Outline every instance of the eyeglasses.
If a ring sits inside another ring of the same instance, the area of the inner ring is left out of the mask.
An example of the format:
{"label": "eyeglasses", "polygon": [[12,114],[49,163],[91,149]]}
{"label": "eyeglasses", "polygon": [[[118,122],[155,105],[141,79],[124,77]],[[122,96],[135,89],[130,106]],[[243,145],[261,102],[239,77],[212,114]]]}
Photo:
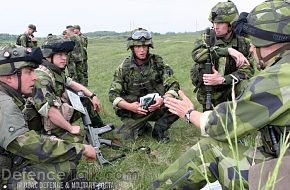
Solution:
{"label": "eyeglasses", "polygon": [[152,39],[152,38],[151,34],[147,31],[141,30],[142,31],[137,31],[132,34],[131,38],[134,40],[139,40],[143,37],[147,40]]}

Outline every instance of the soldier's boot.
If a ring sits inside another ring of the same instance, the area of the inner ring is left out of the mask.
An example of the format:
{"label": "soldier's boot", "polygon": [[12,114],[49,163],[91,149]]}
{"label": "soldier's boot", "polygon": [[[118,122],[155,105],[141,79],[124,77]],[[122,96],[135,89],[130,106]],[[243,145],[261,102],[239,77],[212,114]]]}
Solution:
{"label": "soldier's boot", "polygon": [[167,143],[171,140],[170,139],[165,133],[165,130],[159,129],[154,128],[152,132],[152,137],[158,141],[158,142]]}

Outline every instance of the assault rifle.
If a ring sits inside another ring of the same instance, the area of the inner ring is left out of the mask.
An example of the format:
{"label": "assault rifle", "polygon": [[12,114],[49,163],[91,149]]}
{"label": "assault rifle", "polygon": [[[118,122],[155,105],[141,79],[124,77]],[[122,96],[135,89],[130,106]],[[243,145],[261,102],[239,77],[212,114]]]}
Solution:
{"label": "assault rifle", "polygon": [[[207,60],[205,64],[205,74],[211,74],[213,73],[212,69],[213,63],[212,65],[213,61],[211,54],[212,56],[211,50],[212,52],[212,47],[214,46],[215,42],[215,33],[213,29],[207,28],[206,31],[205,36],[205,40],[206,46],[208,50],[208,55]],[[211,100],[213,88],[211,85],[205,85],[206,96],[205,98],[206,102],[205,109],[204,111],[211,110],[212,108],[212,104]]]}
{"label": "assault rifle", "polygon": [[101,151],[101,145],[103,144],[112,147],[122,148],[122,146],[113,142],[112,140],[104,139],[99,136],[110,131],[111,131],[114,129],[114,125],[113,124],[109,124],[104,126],[100,128],[93,128],[92,125],[91,120],[89,116],[86,108],[84,108],[86,112],[86,114],[82,114],[82,120],[85,127],[86,132],[89,143],[94,147],[96,151],[96,155],[99,162],[101,166],[108,164],[109,164],[113,161],[123,157],[126,156],[123,154],[112,159],[108,161],[109,160],[105,159]]}

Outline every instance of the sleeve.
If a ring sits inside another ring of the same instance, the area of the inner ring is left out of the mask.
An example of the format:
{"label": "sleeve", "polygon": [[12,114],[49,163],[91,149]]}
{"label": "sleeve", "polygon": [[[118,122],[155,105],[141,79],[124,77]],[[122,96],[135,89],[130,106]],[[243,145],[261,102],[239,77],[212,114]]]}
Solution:
{"label": "sleeve", "polygon": [[109,101],[113,103],[113,107],[117,107],[116,106],[123,98],[121,96],[122,92],[126,89],[124,89],[124,84],[122,72],[122,63],[115,71],[113,76],[113,80],[112,80],[109,91]]}
{"label": "sleeve", "polygon": [[33,130],[31,130],[19,136],[13,141],[9,144],[7,150],[17,155],[27,159],[35,162],[46,163],[57,163],[66,161],[70,161],[77,160],[81,158],[84,146],[76,143],[72,144],[57,138],[54,136],[50,136],[40,135]]}
{"label": "sleeve", "polygon": [[[221,141],[226,141],[227,137],[226,130],[232,140],[235,136],[236,133],[237,137],[242,137],[255,131],[271,123],[280,121],[279,126],[285,126],[288,121],[283,118],[279,120],[279,117],[283,117],[289,108],[289,101],[281,99],[284,92],[280,90],[290,85],[285,83],[283,84],[277,84],[278,82],[275,74],[270,77],[269,73],[262,76],[258,76],[251,79],[249,85],[244,93],[240,98],[233,102],[232,101],[221,103],[208,115],[207,122],[205,125],[205,132],[211,137]],[[237,108],[233,113],[232,107],[235,102]],[[284,81],[281,78],[279,80]]]}
{"label": "sleeve", "polygon": [[54,92],[53,83],[51,78],[41,70],[36,70],[37,79],[34,86],[33,95],[33,101],[36,109],[42,116],[47,117],[47,115],[48,111],[51,106],[60,106],[58,103],[57,98]]}
{"label": "sleeve", "polygon": [[204,40],[199,39],[194,42],[194,49],[192,51],[192,58],[194,62],[199,63],[205,63],[207,59],[208,55],[208,49],[206,48],[206,44],[202,41]]}

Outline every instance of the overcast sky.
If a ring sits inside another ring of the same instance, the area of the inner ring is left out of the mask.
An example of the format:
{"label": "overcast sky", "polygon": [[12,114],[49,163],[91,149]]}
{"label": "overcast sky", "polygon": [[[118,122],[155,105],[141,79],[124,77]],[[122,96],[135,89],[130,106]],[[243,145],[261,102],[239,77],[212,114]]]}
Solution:
{"label": "overcast sky", "polygon": [[[208,21],[208,16],[211,8],[220,0],[129,0],[65,0],[48,0],[44,1],[40,0],[10,0],[6,1],[1,1],[1,9],[0,13],[1,19],[1,26],[0,33],[20,34],[24,32],[30,23],[35,24],[38,32],[34,36],[45,36],[49,33],[57,34],[61,34],[66,25],[80,24],[82,32],[105,31],[111,31],[122,32],[131,30],[138,27],[142,27],[154,32],[164,33],[169,32],[190,32],[204,29],[212,24]],[[251,11],[256,6],[265,0],[233,0],[240,12],[246,11],[247,12]]]}

